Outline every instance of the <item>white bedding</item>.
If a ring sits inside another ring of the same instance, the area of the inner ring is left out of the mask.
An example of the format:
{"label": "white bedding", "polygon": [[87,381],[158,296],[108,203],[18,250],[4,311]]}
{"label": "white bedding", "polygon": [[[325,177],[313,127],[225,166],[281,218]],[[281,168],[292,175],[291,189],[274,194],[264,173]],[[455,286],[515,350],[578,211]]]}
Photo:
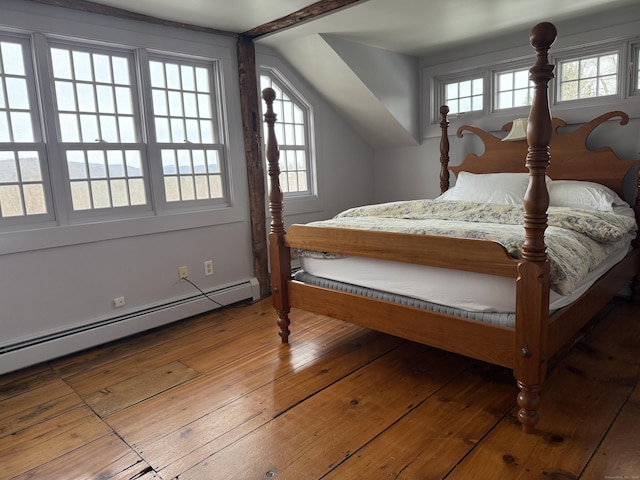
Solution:
{"label": "white bedding", "polygon": [[[325,259],[309,257],[300,257],[300,268],[313,275],[361,286],[390,292],[444,305],[471,311],[501,312],[510,313],[515,311],[515,280],[510,278],[477,273],[460,271],[360,257],[349,257]],[[596,269],[588,274],[570,295],[563,296],[551,291],[550,296],[550,310],[556,309],[568,305],[579,297],[604,273],[623,258],[629,251],[628,247],[617,251]]]}

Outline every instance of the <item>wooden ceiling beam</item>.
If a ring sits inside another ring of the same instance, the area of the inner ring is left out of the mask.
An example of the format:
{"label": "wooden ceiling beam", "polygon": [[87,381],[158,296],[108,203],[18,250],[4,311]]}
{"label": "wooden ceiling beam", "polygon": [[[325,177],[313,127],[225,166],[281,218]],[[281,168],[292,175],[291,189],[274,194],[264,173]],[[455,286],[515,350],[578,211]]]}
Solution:
{"label": "wooden ceiling beam", "polygon": [[335,11],[357,3],[362,3],[369,0],[321,0],[288,15],[256,27],[241,34],[252,39],[297,25],[317,18]]}

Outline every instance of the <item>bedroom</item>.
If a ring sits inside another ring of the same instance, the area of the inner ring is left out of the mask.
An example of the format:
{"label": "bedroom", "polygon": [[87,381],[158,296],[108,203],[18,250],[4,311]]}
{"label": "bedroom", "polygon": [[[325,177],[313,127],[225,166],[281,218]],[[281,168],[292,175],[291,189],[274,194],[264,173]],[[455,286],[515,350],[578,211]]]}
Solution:
{"label": "bedroom", "polygon": [[[63,322],[70,331],[82,319],[103,320],[124,311],[146,308],[151,310],[167,298],[176,301],[193,293],[177,281],[176,267],[187,264],[192,277],[199,281],[206,280],[200,271],[203,260],[213,259],[214,268],[213,287],[240,284],[252,276],[251,251],[247,223],[234,222],[236,214],[246,219],[246,210],[239,212],[229,212],[231,219],[214,219],[223,226],[217,228],[202,226],[214,223],[208,218],[202,219],[195,213],[183,217],[171,216],[172,225],[159,227],[152,220],[139,222],[133,235],[126,229],[132,227],[126,222],[112,222],[97,230],[75,225],[72,233],[58,233],[51,249],[51,240],[40,235],[28,242],[13,240],[11,247],[19,251],[3,255],[3,272],[13,272],[10,277],[3,275],[3,311],[12,316],[11,331],[20,340],[30,340],[31,331],[24,332],[24,324],[39,321],[38,335],[45,337]],[[319,138],[332,138],[332,142],[318,143],[318,155],[335,160],[334,166],[319,162],[318,182],[321,188],[332,189],[324,198],[324,211],[287,218],[287,222],[304,221],[331,215],[348,205],[401,197],[433,196],[438,188],[419,178],[437,178],[437,166],[419,160],[436,150],[433,139],[428,139],[419,146],[396,146],[393,142],[374,148],[363,139],[322,101],[318,100],[317,112],[322,115],[317,127],[325,129]],[[604,26],[596,33],[624,38],[633,30],[634,20],[625,12],[625,24]],[[231,163],[238,207],[246,203],[242,163]],[[229,129],[229,138],[238,148],[240,135],[237,116]],[[619,152],[625,158],[634,158],[638,148],[628,136],[627,152]],[[112,299],[126,296],[125,310],[114,310]],[[391,173],[386,160],[392,156],[402,159]],[[632,99],[626,99],[621,109],[634,116]],[[584,39],[577,34],[565,40],[582,46]],[[515,54],[530,48],[519,39]],[[343,57],[348,54],[344,44],[333,39],[335,48],[342,47]],[[193,313],[181,305],[169,305],[180,309],[184,317]],[[53,14],[40,23],[51,22],[57,15]],[[608,111],[620,107],[614,104],[606,106]],[[573,120],[577,122],[593,117],[585,112],[585,118]],[[167,230],[166,234],[158,235],[158,228]],[[232,256],[232,247],[242,252]],[[354,185],[352,178],[357,178],[361,181]],[[91,27],[96,33],[100,24]],[[582,28],[591,24],[581,21]],[[235,156],[230,162],[239,162]]]}

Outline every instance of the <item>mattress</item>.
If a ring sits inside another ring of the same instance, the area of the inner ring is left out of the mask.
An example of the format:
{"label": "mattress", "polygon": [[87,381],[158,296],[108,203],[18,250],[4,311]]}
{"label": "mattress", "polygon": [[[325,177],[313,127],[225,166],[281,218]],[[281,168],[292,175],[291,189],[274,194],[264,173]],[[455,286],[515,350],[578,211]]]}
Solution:
{"label": "mattress", "polygon": [[[300,257],[300,266],[303,271],[313,276],[338,282],[403,296],[471,312],[490,312],[513,313],[515,309],[515,279],[484,274],[360,257],[324,258]],[[578,298],[602,275],[625,257],[629,250],[629,246],[619,249],[584,278],[570,295],[560,295],[553,291],[550,292],[550,310],[554,310],[568,305]]]}

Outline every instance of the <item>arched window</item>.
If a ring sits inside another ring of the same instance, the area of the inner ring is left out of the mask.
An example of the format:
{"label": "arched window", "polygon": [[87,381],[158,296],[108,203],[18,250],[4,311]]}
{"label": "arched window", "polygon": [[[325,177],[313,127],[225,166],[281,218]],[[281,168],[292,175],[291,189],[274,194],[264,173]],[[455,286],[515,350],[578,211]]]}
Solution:
{"label": "arched window", "polygon": [[[275,90],[276,96],[273,105],[274,112],[277,116],[275,130],[280,152],[280,184],[284,195],[291,196],[314,195],[314,182],[312,164],[312,114],[310,105],[283,78],[279,73],[273,70],[262,69],[260,77],[261,89],[269,87]],[[266,142],[266,131],[264,137]],[[265,110],[266,105],[262,105]]]}

